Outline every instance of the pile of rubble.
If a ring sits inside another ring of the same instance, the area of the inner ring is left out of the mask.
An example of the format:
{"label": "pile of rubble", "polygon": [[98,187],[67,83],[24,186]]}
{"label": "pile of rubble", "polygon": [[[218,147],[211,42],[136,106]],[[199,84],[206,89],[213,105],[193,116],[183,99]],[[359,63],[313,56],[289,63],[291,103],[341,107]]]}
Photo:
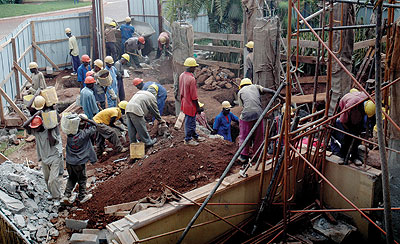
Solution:
{"label": "pile of rubble", "polygon": [[13,163],[8,161],[0,164],[0,209],[21,231],[24,235],[34,243],[46,243],[50,238],[59,236],[58,226],[55,223],[58,217],[58,209],[52,201],[46,200],[49,195],[47,191],[45,182],[41,171],[37,171],[23,165]]}
{"label": "pile of rubble", "polygon": [[231,88],[235,85],[239,84],[236,78],[234,73],[228,69],[224,69],[217,66],[211,66],[209,67],[205,67],[201,69],[200,68],[196,69],[195,74],[195,75],[197,82],[202,89],[209,91],[222,88],[230,89]]}
{"label": "pile of rubble", "polygon": [[18,130],[16,129],[8,129],[10,130],[4,129],[0,129],[0,143],[5,143],[11,145],[19,145]]}

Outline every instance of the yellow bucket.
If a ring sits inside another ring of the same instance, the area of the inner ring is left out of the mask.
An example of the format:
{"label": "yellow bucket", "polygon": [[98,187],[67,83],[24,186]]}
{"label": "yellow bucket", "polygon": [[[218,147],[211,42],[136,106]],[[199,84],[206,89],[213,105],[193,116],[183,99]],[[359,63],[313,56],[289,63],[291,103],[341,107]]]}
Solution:
{"label": "yellow bucket", "polygon": [[43,112],[42,115],[43,121],[43,125],[45,129],[51,129],[55,128],[58,124],[57,112],[54,110],[47,112]]}
{"label": "yellow bucket", "polygon": [[33,95],[25,95],[23,98],[24,104],[27,106],[33,98],[35,96]]}
{"label": "yellow bucket", "polygon": [[49,87],[41,91],[41,96],[43,96],[45,98],[46,102],[46,106],[51,106],[57,103],[58,103],[58,98],[55,87]]}
{"label": "yellow bucket", "polygon": [[145,144],[141,142],[137,142],[139,143],[131,143],[130,146],[130,158],[133,159],[140,159],[144,157],[145,155]]}

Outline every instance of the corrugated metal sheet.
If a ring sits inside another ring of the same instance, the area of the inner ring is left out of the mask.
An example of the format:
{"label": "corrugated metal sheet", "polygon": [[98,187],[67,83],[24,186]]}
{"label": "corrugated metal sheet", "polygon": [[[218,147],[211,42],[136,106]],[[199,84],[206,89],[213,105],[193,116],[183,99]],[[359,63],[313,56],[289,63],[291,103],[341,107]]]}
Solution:
{"label": "corrugated metal sheet", "polygon": [[[69,52],[67,38],[64,31],[66,27],[71,28],[74,36],[81,36],[90,35],[90,28],[89,13],[83,13],[49,17],[41,17],[28,19],[21,23],[15,30],[0,41],[0,82],[2,83],[12,70],[13,66],[13,56],[12,45],[10,41],[13,37],[15,38],[17,58],[19,59],[29,47],[32,42],[32,32],[30,24],[31,20],[35,22],[35,32],[36,42],[49,41],[54,40],[67,39],[56,43],[37,44],[51,60],[57,64],[62,64],[66,63],[66,58]],[[13,72],[11,78],[1,86],[9,96],[14,99],[17,93],[14,73]],[[29,74],[28,64],[33,60],[33,48],[19,61],[19,66]],[[78,38],[78,43],[80,51],[80,55],[90,52],[90,38]],[[37,60],[39,67],[51,66],[47,60],[37,51]],[[19,73],[20,88],[25,83],[26,79]],[[3,106],[2,110],[7,112],[7,102],[2,98]]]}

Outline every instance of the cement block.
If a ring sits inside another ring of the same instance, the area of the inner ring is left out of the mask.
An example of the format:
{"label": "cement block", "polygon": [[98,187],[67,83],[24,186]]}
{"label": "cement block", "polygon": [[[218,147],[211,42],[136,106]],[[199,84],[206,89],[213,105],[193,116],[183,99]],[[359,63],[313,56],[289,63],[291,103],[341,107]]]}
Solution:
{"label": "cement block", "polygon": [[85,229],[87,225],[88,221],[89,220],[80,220],[68,219],[68,217],[65,221],[67,229],[68,228],[74,230],[78,230]]}
{"label": "cement block", "polygon": [[18,212],[23,209],[25,208],[25,207],[22,202],[17,199],[13,198],[9,196],[4,192],[0,190],[0,201],[1,201],[5,204],[8,209],[9,210],[13,212]]}
{"label": "cement block", "polygon": [[71,236],[70,243],[73,244],[99,244],[98,237],[97,235],[93,234],[85,234],[75,233]]}
{"label": "cement block", "polygon": [[108,232],[107,230],[91,229],[83,229],[82,232],[84,234],[94,234],[98,236],[99,242],[100,243],[105,243],[103,242],[107,243],[107,236]]}

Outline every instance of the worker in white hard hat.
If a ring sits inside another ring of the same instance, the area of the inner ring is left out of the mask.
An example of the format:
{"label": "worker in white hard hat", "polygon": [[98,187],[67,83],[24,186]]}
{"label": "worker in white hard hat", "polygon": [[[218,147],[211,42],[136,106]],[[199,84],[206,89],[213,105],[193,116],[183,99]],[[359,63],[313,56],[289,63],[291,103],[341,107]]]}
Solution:
{"label": "worker in white hard hat", "polygon": [[179,89],[181,105],[181,110],[185,115],[185,127],[184,125],[185,133],[185,138],[184,145],[195,146],[199,145],[199,142],[205,141],[205,138],[199,136],[196,132],[196,114],[201,114],[201,109],[198,102],[197,89],[197,83],[195,78],[193,74],[197,66],[199,66],[194,58],[189,57],[185,60],[184,65],[186,67],[186,71],[181,74],[179,78]]}
{"label": "worker in white hard hat", "polygon": [[222,105],[222,109],[221,113],[217,115],[214,121],[212,134],[218,134],[224,137],[225,140],[232,141],[231,132],[231,122],[233,121],[239,123],[239,118],[231,112],[230,111],[231,107],[232,107],[229,101],[223,101],[221,105]]}
{"label": "worker in white hard hat", "polygon": [[253,74],[254,70],[253,68],[254,52],[253,54],[254,47],[254,43],[253,41],[249,41],[245,46],[246,46],[248,52],[249,52],[246,57],[245,64],[245,78],[250,78],[248,79],[253,80]]}
{"label": "worker in white hard hat", "polygon": [[107,99],[108,107],[116,107],[117,105],[118,92],[117,83],[117,71],[115,67],[114,66],[114,61],[112,57],[110,56],[106,56],[104,62],[105,60],[106,65],[105,69],[109,71],[110,75],[111,75],[112,81],[111,85],[109,86],[106,95],[107,93]]}
{"label": "worker in white hard hat", "polygon": [[168,33],[166,32],[161,32],[158,38],[158,46],[156,58],[157,59],[161,57],[163,51],[165,51],[165,56],[169,56],[168,52],[170,43],[170,38]]}
{"label": "worker in white hard hat", "polygon": [[73,73],[70,74],[73,75],[77,75],[77,71],[79,66],[80,66],[79,52],[79,49],[78,44],[76,38],[72,33],[70,28],[66,28],[65,31],[65,32],[69,39],[69,55],[71,56],[72,60]]}
{"label": "worker in white hard hat", "polygon": [[128,53],[127,55],[126,53],[121,56],[121,59],[116,62],[115,61],[114,67],[116,68],[117,72],[117,77],[118,95],[120,101],[126,100],[125,99],[125,93],[123,80],[124,76],[124,71],[127,66],[126,66],[129,62],[130,61],[130,57]]}
{"label": "worker in white hard hat", "polygon": [[122,53],[125,53],[125,43],[128,39],[132,37],[135,31],[135,29],[131,24],[131,19],[128,15],[125,20],[126,23],[121,25],[120,27],[121,35],[121,49]]}
{"label": "worker in white hard hat", "polygon": [[[97,82],[94,84],[94,88],[93,90],[96,100],[98,106],[100,110],[102,110],[106,108],[106,98],[107,88],[109,87],[104,87],[99,84],[99,82]],[[92,71],[94,72],[94,75],[95,79],[97,77],[97,73],[101,71],[104,67],[104,64],[102,60],[98,59],[96,60],[95,60],[93,64],[94,64]]]}
{"label": "worker in white hard hat", "polygon": [[116,35],[115,37],[116,31],[116,24],[113,20],[110,24],[108,24],[106,28],[104,33],[105,37],[106,47],[106,54],[107,56],[111,56],[115,61],[118,57],[116,46]]}
{"label": "worker in white hard hat", "polygon": [[28,92],[27,90],[28,94],[35,94],[38,89],[42,90],[47,88],[47,87],[43,73],[38,70],[38,65],[36,62],[33,62],[29,63],[29,69],[31,73],[30,79],[31,78],[33,83],[28,86],[27,85]]}

